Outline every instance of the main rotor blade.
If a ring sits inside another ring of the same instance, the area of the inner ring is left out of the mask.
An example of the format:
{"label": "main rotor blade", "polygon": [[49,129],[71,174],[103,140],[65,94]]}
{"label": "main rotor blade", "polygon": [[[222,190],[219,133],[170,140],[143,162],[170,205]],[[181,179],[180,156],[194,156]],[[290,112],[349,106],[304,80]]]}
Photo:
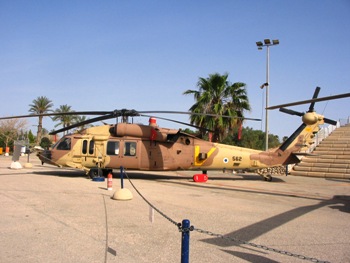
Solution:
{"label": "main rotor blade", "polygon": [[9,119],[23,118],[27,118],[43,116],[50,116],[67,115],[77,115],[76,112],[69,112],[65,113],[52,113],[36,114],[20,115],[16,116],[2,117],[0,117],[0,120]]}
{"label": "main rotor blade", "polygon": [[279,111],[292,115],[296,115],[301,117],[305,114],[304,113],[295,111],[293,110],[288,109],[284,108],[280,108]]}
{"label": "main rotor blade", "polygon": [[58,130],[52,131],[54,132],[49,133],[50,135],[54,135],[58,133],[62,132],[78,127],[95,122],[104,120],[113,118],[115,117],[114,114],[110,114],[106,115],[90,119],[86,120],[85,121],[70,125],[70,126],[65,127]]}
{"label": "main rotor blade", "polygon": [[[313,95],[312,99],[316,99],[317,98],[321,88],[320,87],[316,87],[315,91]],[[314,110],[314,108],[315,102],[312,102],[309,107],[309,112],[313,112]]]}
{"label": "main rotor blade", "polygon": [[136,110],[132,110],[123,109],[119,110],[107,111],[82,111],[62,112],[59,113],[55,112],[39,114],[32,114],[15,116],[7,117],[0,117],[0,120],[4,119],[25,118],[44,116],[55,116],[76,115],[108,115],[112,114],[116,117],[123,116],[137,116],[138,112]]}
{"label": "main rotor blade", "polygon": [[261,119],[253,118],[238,117],[234,117],[227,115],[212,114],[202,113],[197,113],[178,111],[141,111],[122,109],[123,110],[105,111],[80,111],[68,112],[56,113],[56,112],[40,114],[34,114],[22,115],[6,117],[0,117],[0,120],[6,119],[23,118],[27,118],[43,116],[43,117],[48,116],[53,116],[76,115],[105,115],[114,114],[115,117],[124,116],[137,116],[140,114],[181,114],[189,115],[208,116],[217,117],[230,118],[248,120],[257,121],[261,121]]}
{"label": "main rotor blade", "polygon": [[336,95],[324,97],[313,99],[301,101],[289,103],[277,105],[275,106],[268,107],[265,109],[271,110],[283,107],[286,107],[299,105],[306,104],[314,102],[318,102],[322,101],[333,100],[343,98],[350,97],[350,93],[346,93],[342,94]]}
{"label": "main rotor blade", "polygon": [[257,121],[262,121],[261,119],[253,118],[240,117],[236,116],[222,115],[218,114],[202,113],[196,113],[181,111],[137,111],[138,113],[143,114],[176,114],[193,115],[202,116],[221,117],[226,118],[239,119]]}
{"label": "main rotor blade", "polygon": [[187,126],[193,127],[195,128],[204,130],[209,132],[213,132],[212,130],[205,128],[201,127],[191,124],[187,123],[174,120],[166,118],[155,116],[141,114],[141,116],[148,117],[153,117],[164,120],[180,124]]}
{"label": "main rotor blade", "polygon": [[51,131],[50,135],[58,134],[56,133],[62,132],[78,127],[95,122],[123,116],[140,116],[140,114],[135,110],[131,110],[124,109],[120,110],[117,110],[105,112],[100,111],[88,112],[81,112],[84,113],[89,113],[93,115],[97,114],[98,116],[102,113],[108,113],[105,115],[90,119],[77,123],[71,125],[52,132]]}

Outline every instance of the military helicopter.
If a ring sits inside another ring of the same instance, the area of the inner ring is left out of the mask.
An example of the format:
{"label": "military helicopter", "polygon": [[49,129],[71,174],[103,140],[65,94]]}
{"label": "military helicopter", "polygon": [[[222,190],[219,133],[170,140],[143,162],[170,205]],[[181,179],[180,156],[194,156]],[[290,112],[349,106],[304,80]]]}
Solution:
{"label": "military helicopter", "polygon": [[[100,115],[100,116],[57,130],[50,134],[55,134],[95,122],[119,117],[124,121],[116,124],[108,124],[87,128],[64,136],[48,150],[39,151],[38,156],[42,162],[60,167],[69,167],[83,170],[91,177],[102,176],[122,166],[127,170],[158,171],[189,170],[200,171],[204,174],[209,170],[235,170],[268,168],[300,162],[298,155],[305,155],[305,151],[313,144],[315,135],[319,130],[319,126],[325,123],[334,125],[338,122],[326,118],[314,111],[315,102],[319,101],[349,97],[350,93],[327,97],[317,98],[321,88],[317,87],[311,100],[302,101],[268,108],[270,109],[279,108],[282,112],[302,117],[302,123],[297,129],[279,148],[263,151],[211,142],[200,139],[181,130],[164,128],[158,126],[153,114],[166,113],[181,113],[190,114],[186,112],[154,111],[139,111],[126,109],[110,111],[91,111],[64,113],[72,115]],[[136,124],[127,122],[128,118],[134,116],[149,117],[149,125]],[[297,112],[283,107],[297,105],[311,103],[306,113]],[[266,174],[259,174],[267,181],[272,181],[272,176],[268,169]],[[26,115],[0,118],[1,119],[33,117],[40,115]],[[48,113],[41,116],[49,116],[56,115]],[[162,117],[156,118],[173,121]],[[185,125],[197,127],[189,124]],[[181,124],[185,123],[174,121]]]}

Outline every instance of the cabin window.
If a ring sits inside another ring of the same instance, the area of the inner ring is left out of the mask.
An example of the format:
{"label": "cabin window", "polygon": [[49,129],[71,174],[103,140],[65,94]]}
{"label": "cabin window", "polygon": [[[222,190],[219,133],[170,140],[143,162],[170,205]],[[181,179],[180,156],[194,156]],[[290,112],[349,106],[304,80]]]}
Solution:
{"label": "cabin window", "polygon": [[136,142],[125,142],[124,149],[124,156],[135,156],[136,154]]}
{"label": "cabin window", "polygon": [[65,138],[58,144],[56,149],[59,150],[70,150],[71,148],[71,139],[69,138]]}
{"label": "cabin window", "polygon": [[119,155],[119,142],[112,141],[108,141],[107,144],[107,155]]}
{"label": "cabin window", "polygon": [[87,152],[87,144],[88,146],[87,140],[83,140],[82,150],[82,154],[86,154]]}
{"label": "cabin window", "polygon": [[91,156],[94,152],[94,142],[92,139],[89,143],[89,153]]}

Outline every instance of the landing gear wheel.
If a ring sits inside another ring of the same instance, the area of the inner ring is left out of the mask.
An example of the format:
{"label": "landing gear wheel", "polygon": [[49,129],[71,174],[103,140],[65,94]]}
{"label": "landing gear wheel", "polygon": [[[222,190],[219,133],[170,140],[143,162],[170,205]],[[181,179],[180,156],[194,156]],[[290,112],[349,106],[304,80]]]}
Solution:
{"label": "landing gear wheel", "polygon": [[100,168],[92,168],[89,172],[89,177],[93,179],[97,177],[103,177],[103,170]]}

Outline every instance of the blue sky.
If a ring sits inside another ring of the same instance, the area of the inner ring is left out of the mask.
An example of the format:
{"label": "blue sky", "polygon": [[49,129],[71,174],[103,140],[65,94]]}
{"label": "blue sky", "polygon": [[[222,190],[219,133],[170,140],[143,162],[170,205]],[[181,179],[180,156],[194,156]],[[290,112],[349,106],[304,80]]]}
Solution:
{"label": "blue sky", "polygon": [[[255,43],[266,38],[279,39],[281,45],[270,47],[270,105],[308,99],[312,96],[316,85],[321,87],[320,97],[350,92],[350,0],[271,1],[221,1],[117,1],[8,1],[0,0],[0,62],[1,116],[27,114],[31,102],[39,96],[45,96],[52,100],[55,108],[68,103],[75,111],[88,110],[110,110],[126,108],[140,110],[164,110],[187,111],[194,102],[193,97],[182,95],[186,89],[195,89],[199,77],[206,77],[214,73],[229,73],[229,81],[246,83],[252,110],[246,117],[263,118],[264,91],[259,88],[266,80],[266,50],[259,51]],[[301,123],[300,117],[287,115],[275,110],[269,113],[270,132],[281,137],[291,134]],[[350,98],[328,102],[316,103],[316,110],[330,119],[344,119],[350,116],[349,104]],[[264,129],[264,122],[245,121],[245,125],[257,129]],[[160,126],[176,128],[181,127],[177,124],[159,121]],[[51,130],[54,125],[49,118],[44,118],[44,127]],[[164,116],[187,122],[187,116]],[[302,112],[308,109],[306,105],[291,108]],[[147,119],[137,118],[133,121],[147,123]],[[30,125],[36,124],[36,120],[32,120]]]}

